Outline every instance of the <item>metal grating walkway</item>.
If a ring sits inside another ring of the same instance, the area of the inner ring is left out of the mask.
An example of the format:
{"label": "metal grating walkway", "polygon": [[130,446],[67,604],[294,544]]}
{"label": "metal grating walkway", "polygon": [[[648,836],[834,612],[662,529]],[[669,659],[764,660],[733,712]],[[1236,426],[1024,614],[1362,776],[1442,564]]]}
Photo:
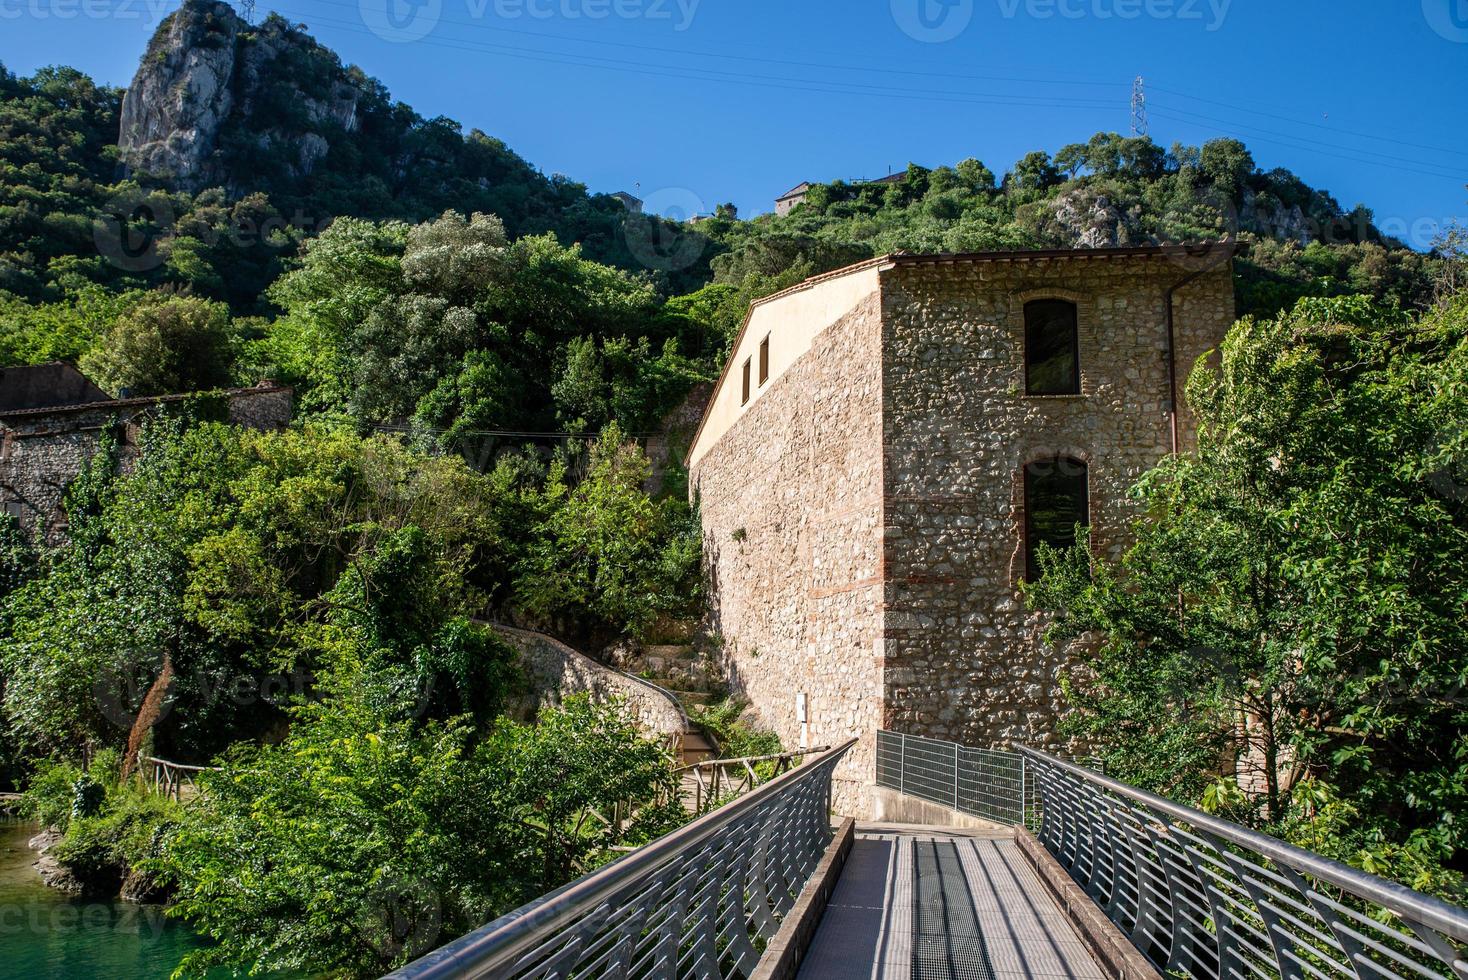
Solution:
{"label": "metal grating walkway", "polygon": [[861,829],[801,969],[800,980],[1061,980],[1102,980],[1103,976],[1082,941],[1023,860],[1013,841],[923,828],[897,830]]}

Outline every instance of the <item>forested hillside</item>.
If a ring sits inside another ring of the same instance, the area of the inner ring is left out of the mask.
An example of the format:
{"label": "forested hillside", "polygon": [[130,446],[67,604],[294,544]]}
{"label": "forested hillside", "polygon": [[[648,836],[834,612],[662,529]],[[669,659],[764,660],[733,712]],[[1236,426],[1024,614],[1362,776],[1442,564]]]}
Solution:
{"label": "forested hillside", "polygon": [[[1443,263],[1383,236],[1364,205],[1348,209],[1284,169],[1266,170],[1234,139],[1165,149],[1149,140],[1103,133],[1050,154],[1036,150],[1003,171],[973,158],[931,170],[914,165],[895,183],[817,185],[792,215],[739,220],[729,205],[694,226],[629,214],[620,202],[559,176],[545,177],[494,138],[392,101],[385,87],[277,15],[249,26],[221,2],[193,0],[161,25],[141,63],[132,101],[68,68],[49,69],[25,79],[0,71],[0,364],[84,360],[105,384],[139,393],[270,377],[297,385],[305,406],[373,424],[410,424],[460,445],[464,431],[535,428],[592,431],[613,418],[627,431],[646,431],[699,380],[711,378],[750,300],[830,268],[889,251],[948,251],[1240,239],[1239,312],[1271,315],[1306,295],[1365,294],[1413,309],[1427,306],[1445,273]],[[117,354],[161,335],[198,338],[206,357],[162,373]]]}
{"label": "forested hillside", "polygon": [[[586,809],[666,799],[670,776],[662,751],[609,709],[573,702],[529,727],[504,715],[524,686],[510,650],[479,620],[492,615],[547,629],[595,650],[704,613],[700,526],[676,462],[649,459],[638,443],[717,374],[750,301],[824,271],[884,253],[1206,242],[1236,244],[1240,326],[1190,394],[1204,421],[1201,458],[1164,465],[1138,488],[1152,507],[1127,560],[1106,567],[1082,552],[1054,556],[1028,599],[1054,615],[1056,637],[1105,634],[1092,674],[1072,677],[1073,728],[1126,777],[1445,895],[1463,894],[1459,816],[1466,798],[1461,608],[1468,575],[1462,467],[1465,363],[1464,236],[1449,234],[1431,254],[1395,242],[1361,205],[1348,207],[1227,138],[1192,147],[1104,133],[1014,162],[967,159],[875,183],[819,183],[790,215],[741,219],[729,204],[695,224],[644,216],[561,175],[545,176],[494,137],[393,101],[386,87],[275,14],[252,26],[214,0],[188,0],[152,38],[129,95],[59,66],[22,78],[0,69],[0,367],[70,360],[108,392],[147,396],[275,380],[295,386],[296,421],[286,432],[248,432],[211,420],[208,396],[143,428],[136,465],[122,473],[111,441],[67,491],[69,542],[46,548],[0,516],[0,780],[30,787],[28,813],[63,834],[54,856],[88,886],[165,897],[215,944],[188,964],[378,976],[425,945],[337,927],[386,904],[437,944],[650,837],[680,817],[650,806],[645,825],[587,831]],[[172,807],[120,776],[137,747],[223,768],[196,806]],[[442,905],[414,911],[414,895],[383,894],[384,883],[424,884]],[[1264,788],[1218,777],[1219,761],[1250,761]]]}

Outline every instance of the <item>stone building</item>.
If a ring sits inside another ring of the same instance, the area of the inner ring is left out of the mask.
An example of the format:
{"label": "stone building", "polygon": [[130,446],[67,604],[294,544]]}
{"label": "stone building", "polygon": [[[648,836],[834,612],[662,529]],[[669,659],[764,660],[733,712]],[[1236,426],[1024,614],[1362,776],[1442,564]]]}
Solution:
{"label": "stone building", "polygon": [[784,216],[788,214],[797,206],[802,203],[813,184],[803,181],[776,199],[775,206],[777,216]]}
{"label": "stone building", "polygon": [[837,802],[849,813],[873,810],[874,732],[882,728],[985,746],[1019,743],[1054,746],[1062,699],[1057,680],[1068,655],[1042,643],[1040,617],[1025,612],[1018,588],[1039,542],[1065,544],[1078,524],[1092,527],[1094,546],[1109,556],[1121,553],[1134,512],[1124,493],[1145,470],[1192,439],[1192,421],[1176,398],[1193,363],[1219,343],[1235,315],[1230,246],[1218,245],[883,257],[814,278],[753,305],[689,453],[690,488],[700,501],[716,628],[723,635],[730,682],[787,744],[821,745],[861,737],[838,776]]}
{"label": "stone building", "polygon": [[127,467],[136,458],[139,427],[149,417],[187,400],[219,397],[222,416],[232,423],[259,428],[283,428],[291,418],[293,389],[264,381],[256,386],[200,395],[179,394],[144,398],[113,399],[70,365],[56,364],[0,369],[0,506],[28,531],[36,530],[49,544],[64,541],[67,529],[63,501],[65,488],[95,454],[103,434],[111,431],[118,439],[122,466]]}

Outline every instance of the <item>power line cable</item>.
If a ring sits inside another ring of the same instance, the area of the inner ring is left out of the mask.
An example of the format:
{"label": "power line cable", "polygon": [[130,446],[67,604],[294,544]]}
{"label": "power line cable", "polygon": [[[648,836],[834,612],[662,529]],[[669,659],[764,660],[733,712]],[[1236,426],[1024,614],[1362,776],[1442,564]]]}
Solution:
{"label": "power line cable", "polygon": [[1153,84],[1152,90],[1173,95],[1193,101],[1205,103],[1308,127],[1345,135],[1392,143],[1419,149],[1424,149],[1464,156],[1468,156],[1468,150],[1418,143],[1373,133],[1354,130],[1349,130],[1255,109],[1251,109],[1232,103],[1197,96]]}
{"label": "power line cable", "polygon": [[[814,80],[779,76],[757,76],[727,71],[679,66],[666,70],[651,69],[639,63],[593,56],[578,56],[559,53],[528,53],[519,48],[457,38],[448,39],[424,38],[415,43],[474,53],[490,52],[517,59],[615,71],[681,80],[728,82],[759,87],[827,94],[867,96],[959,104],[1004,105],[1020,108],[1040,107],[1090,109],[1111,109],[1115,103],[1091,100],[981,93],[961,93],[967,98],[908,88],[896,88],[839,81],[819,82]],[[317,16],[315,20],[327,22],[333,30],[375,36],[375,32],[348,21]]]}
{"label": "power line cable", "polygon": [[[1282,146],[1315,154],[1396,171],[1458,181],[1464,179],[1464,174],[1427,170],[1366,158],[1345,153],[1334,153],[1327,150],[1302,145],[1283,139],[1271,138],[1250,133],[1247,126],[1240,131],[1219,130],[1222,134],[1252,141]],[[1164,108],[1152,113],[1156,117],[1192,125],[1211,125],[1217,122],[1201,117],[1184,118],[1191,114],[1175,113]]]}

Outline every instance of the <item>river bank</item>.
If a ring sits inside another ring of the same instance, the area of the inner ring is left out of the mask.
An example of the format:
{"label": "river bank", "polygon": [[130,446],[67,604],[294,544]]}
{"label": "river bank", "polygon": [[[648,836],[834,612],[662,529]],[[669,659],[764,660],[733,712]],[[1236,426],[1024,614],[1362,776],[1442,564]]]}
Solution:
{"label": "river bank", "polygon": [[16,820],[0,820],[0,961],[0,980],[43,980],[98,977],[113,980],[151,980],[168,976],[185,954],[203,942],[182,925],[165,917],[162,907],[111,900],[76,900],[46,886],[33,866],[38,856],[27,844],[38,829],[32,824]]}

